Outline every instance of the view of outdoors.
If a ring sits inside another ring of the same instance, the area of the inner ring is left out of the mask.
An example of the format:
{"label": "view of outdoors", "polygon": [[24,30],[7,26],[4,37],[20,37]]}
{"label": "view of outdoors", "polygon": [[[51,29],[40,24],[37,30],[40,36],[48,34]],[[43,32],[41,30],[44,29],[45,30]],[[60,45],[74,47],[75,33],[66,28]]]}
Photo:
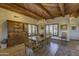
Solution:
{"label": "view of outdoors", "polygon": [[50,25],[46,25],[46,35],[58,36],[58,25],[56,24],[48,24]]}

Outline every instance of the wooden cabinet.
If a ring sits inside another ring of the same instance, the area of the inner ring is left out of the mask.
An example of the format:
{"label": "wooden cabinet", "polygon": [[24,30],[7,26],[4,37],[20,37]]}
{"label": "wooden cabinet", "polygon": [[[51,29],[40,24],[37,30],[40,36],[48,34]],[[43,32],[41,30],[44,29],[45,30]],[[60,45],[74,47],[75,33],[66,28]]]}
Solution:
{"label": "wooden cabinet", "polygon": [[8,27],[8,47],[14,46],[20,44],[24,42],[24,39],[26,39],[26,32],[24,30],[24,23],[12,21],[7,21]]}
{"label": "wooden cabinet", "polygon": [[24,24],[19,22],[12,21],[8,21],[8,31],[11,32],[19,32],[24,31]]}

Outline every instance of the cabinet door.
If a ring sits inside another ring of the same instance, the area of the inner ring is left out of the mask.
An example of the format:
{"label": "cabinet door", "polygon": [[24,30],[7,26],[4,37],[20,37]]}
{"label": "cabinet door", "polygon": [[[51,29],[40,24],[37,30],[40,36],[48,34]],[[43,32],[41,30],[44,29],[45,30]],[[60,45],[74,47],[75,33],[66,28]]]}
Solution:
{"label": "cabinet door", "polygon": [[8,21],[8,47],[10,47],[20,44],[24,42],[24,39],[26,39],[26,35],[24,31],[24,23],[12,21]]}
{"label": "cabinet door", "polygon": [[18,32],[14,33],[16,32],[13,32],[9,33],[8,46],[9,47],[11,47],[19,44],[24,43],[24,42],[26,39],[26,33],[24,32]]}
{"label": "cabinet door", "polygon": [[20,22],[10,21],[8,21],[8,31],[11,32],[20,32],[24,31],[24,24]]}
{"label": "cabinet door", "polygon": [[24,30],[27,34],[28,32],[28,24],[24,24]]}
{"label": "cabinet door", "polygon": [[15,32],[19,31],[20,32],[24,31],[24,28],[23,23],[21,23],[15,22],[14,25]]}
{"label": "cabinet door", "polygon": [[9,34],[8,32],[8,47],[11,47],[15,45],[15,39],[16,41],[15,37],[16,39],[16,34],[14,32],[10,32]]}
{"label": "cabinet door", "polygon": [[14,32],[14,22],[7,22],[8,26],[7,25],[8,28],[8,32]]}

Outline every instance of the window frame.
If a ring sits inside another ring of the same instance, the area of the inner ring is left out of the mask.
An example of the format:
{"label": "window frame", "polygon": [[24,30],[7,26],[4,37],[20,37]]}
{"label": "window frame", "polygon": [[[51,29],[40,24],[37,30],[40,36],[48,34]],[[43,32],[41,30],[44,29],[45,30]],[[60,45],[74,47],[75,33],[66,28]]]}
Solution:
{"label": "window frame", "polygon": [[53,29],[53,36],[59,36],[59,24],[58,23],[54,23],[54,24],[46,24],[45,27],[45,33],[47,36],[46,31],[46,26],[48,25],[49,35],[51,35],[50,30],[50,25],[54,25],[52,26],[57,25],[57,35],[54,34],[54,26]]}
{"label": "window frame", "polygon": [[[27,26],[28,29],[29,27],[28,26],[31,25],[32,25],[31,28],[31,34],[33,35],[29,35],[29,34],[28,32],[28,36],[35,36],[38,35],[38,30],[38,25],[34,24],[28,24]],[[36,30],[37,33],[35,34],[33,34],[33,28],[32,30],[33,26],[33,25],[37,27],[37,32]],[[28,31],[29,33],[29,30]]]}

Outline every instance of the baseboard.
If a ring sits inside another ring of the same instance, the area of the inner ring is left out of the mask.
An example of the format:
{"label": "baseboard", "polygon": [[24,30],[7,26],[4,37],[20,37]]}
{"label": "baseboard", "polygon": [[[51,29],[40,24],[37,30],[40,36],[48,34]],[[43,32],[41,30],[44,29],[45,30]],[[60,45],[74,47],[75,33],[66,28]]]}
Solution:
{"label": "baseboard", "polygon": [[75,41],[79,41],[79,39],[70,39],[72,42],[72,40]]}

